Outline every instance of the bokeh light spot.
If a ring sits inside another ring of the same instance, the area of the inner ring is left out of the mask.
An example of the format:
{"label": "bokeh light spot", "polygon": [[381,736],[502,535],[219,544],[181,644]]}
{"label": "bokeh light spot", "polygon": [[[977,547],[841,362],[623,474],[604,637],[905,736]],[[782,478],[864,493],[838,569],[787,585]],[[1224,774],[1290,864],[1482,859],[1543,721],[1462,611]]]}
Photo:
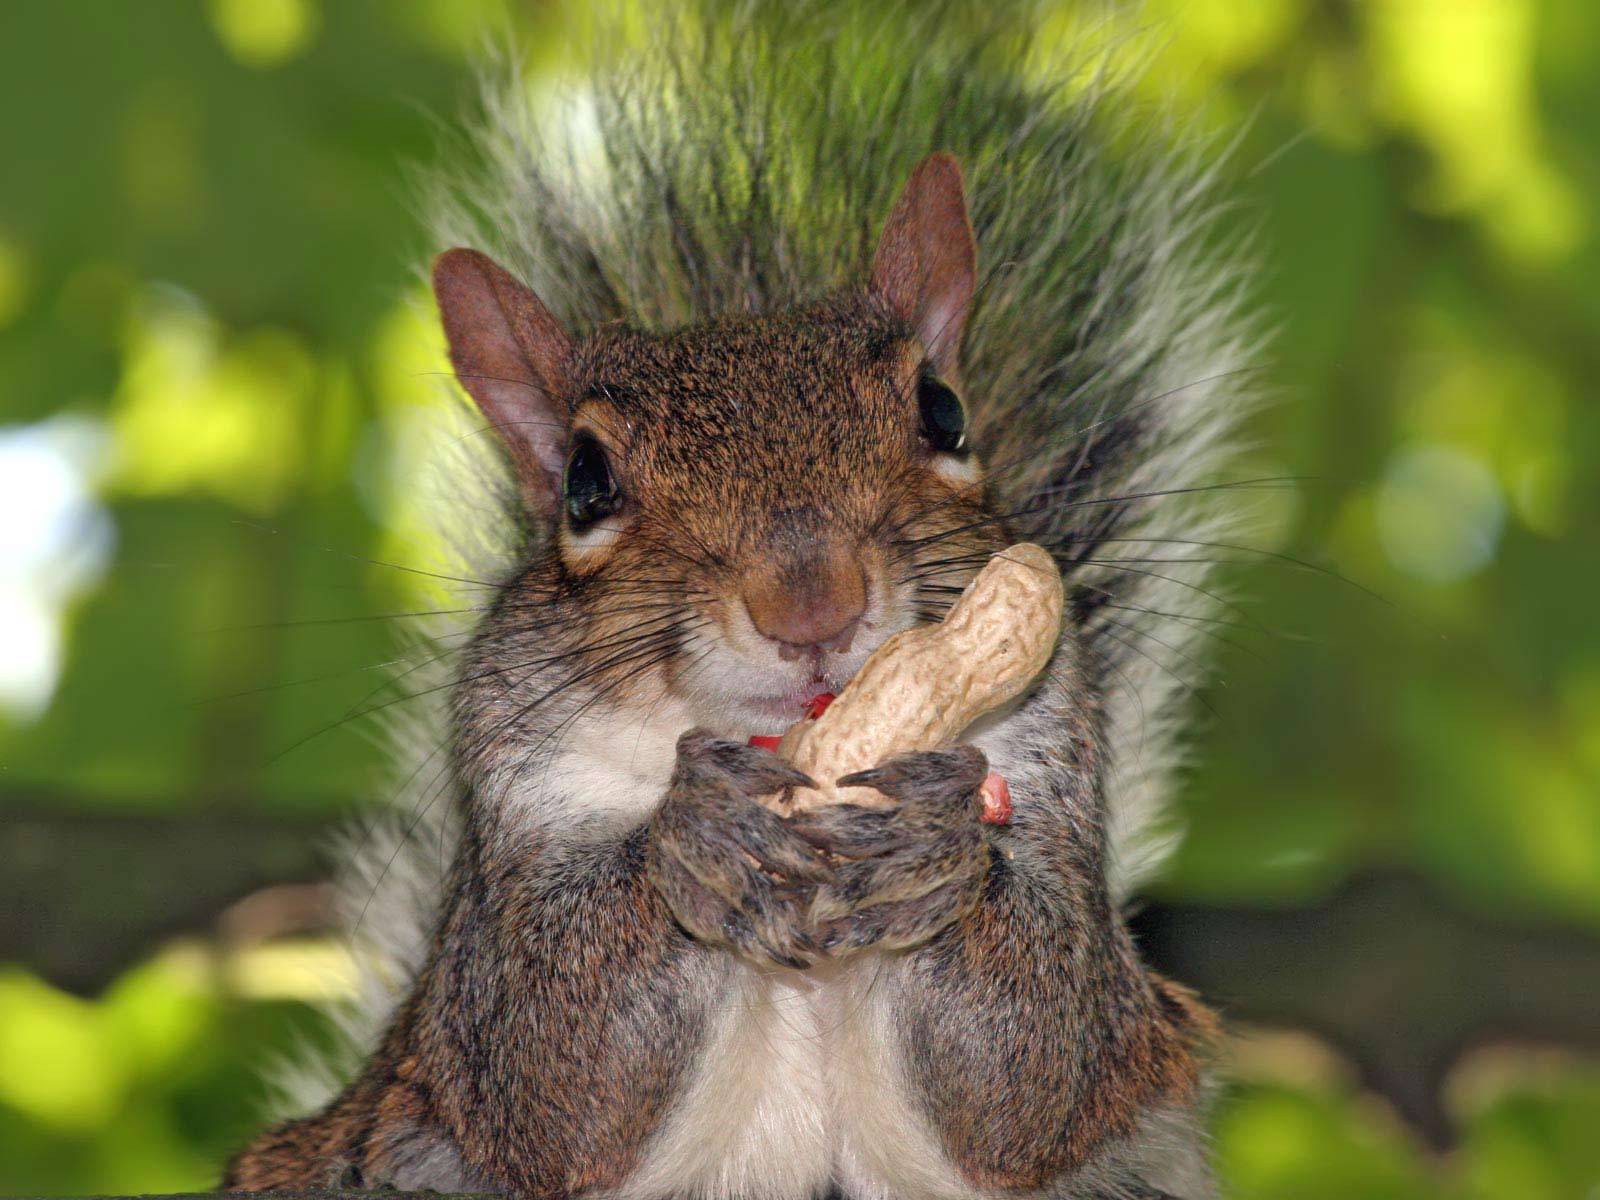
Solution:
{"label": "bokeh light spot", "polygon": [[320,24],[320,12],[309,0],[211,0],[208,10],[212,24],[222,44],[235,59],[248,66],[259,68],[276,67],[302,54],[314,40]]}
{"label": "bokeh light spot", "polygon": [[1451,582],[1465,577],[1485,566],[1494,556],[1504,521],[1505,504],[1494,474],[1481,459],[1448,446],[1432,444],[1404,452],[1391,463],[1377,495],[1376,516],[1380,540],[1390,561],[1405,573],[1434,582]]}
{"label": "bokeh light spot", "polygon": [[203,488],[256,512],[273,512],[304,470],[305,438],[302,428],[318,366],[301,340],[286,331],[263,327],[230,337],[191,298],[172,288],[152,293],[130,326],[125,371],[116,399],[117,461],[115,483],[132,494],[159,495]]}
{"label": "bokeh light spot", "polygon": [[94,1005],[59,992],[15,967],[0,972],[0,1099],[47,1125],[77,1129],[93,1129],[112,1115],[125,1083],[125,1073],[109,1048]]}

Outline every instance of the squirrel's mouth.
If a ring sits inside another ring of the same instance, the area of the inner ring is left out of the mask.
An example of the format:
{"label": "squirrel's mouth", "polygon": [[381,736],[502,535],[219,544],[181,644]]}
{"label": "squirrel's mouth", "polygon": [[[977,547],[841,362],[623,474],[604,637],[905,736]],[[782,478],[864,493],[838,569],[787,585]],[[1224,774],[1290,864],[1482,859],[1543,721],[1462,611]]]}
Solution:
{"label": "squirrel's mouth", "polygon": [[804,717],[807,704],[820,693],[841,693],[871,654],[900,629],[915,625],[915,617],[902,596],[873,588],[864,613],[848,639],[837,638],[802,646],[784,646],[760,633],[744,615],[743,605],[725,605],[686,640],[680,660],[685,665],[674,680],[675,689],[706,724],[746,736],[779,734]]}
{"label": "squirrel's mouth", "polygon": [[807,707],[819,693],[827,692],[836,693],[842,690],[854,673],[853,669],[849,671],[818,671],[802,684],[780,694],[751,696],[747,701],[748,707],[768,722],[769,727],[752,731],[757,733],[774,732],[779,733],[804,717]]}

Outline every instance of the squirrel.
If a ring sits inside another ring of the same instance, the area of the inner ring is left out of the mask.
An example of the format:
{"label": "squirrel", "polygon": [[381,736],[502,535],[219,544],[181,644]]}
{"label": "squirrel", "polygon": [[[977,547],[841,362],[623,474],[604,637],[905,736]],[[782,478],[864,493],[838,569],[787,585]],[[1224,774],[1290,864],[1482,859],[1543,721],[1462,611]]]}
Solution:
{"label": "squirrel", "polygon": [[[229,1163],[223,1187],[248,1191],[389,1188],[557,1197],[877,1200],[1017,1194],[1109,1200],[1212,1196],[1203,1128],[1215,1018],[1194,995],[1143,966],[1120,911],[1172,842],[1159,802],[1185,697],[1156,648],[1189,658],[1210,604],[1203,541],[1226,515],[1216,479],[1256,343],[1238,289],[1242,260],[1214,237],[1213,161],[1120,118],[1110,90],[1083,72],[1044,82],[1014,68],[1032,32],[944,5],[852,16],[757,6],[689,20],[593,75],[575,120],[541,124],[515,86],[490,102],[474,181],[446,181],[443,226],[462,242],[434,260],[431,281],[454,375],[496,436],[509,483],[503,521],[516,547],[451,670],[449,867],[423,890],[416,942],[393,959],[401,991],[351,1079],[315,1113],[272,1126]],[[759,798],[811,780],[747,737],[783,731],[813,693],[839,689],[892,633],[937,619],[990,554],[1022,539],[1041,543],[1060,565],[1069,600],[1061,642],[1039,682],[955,746],[897,757],[855,778],[893,805],[841,805],[780,817]],[[978,789],[991,769],[1010,783],[1010,824],[982,823]]]}

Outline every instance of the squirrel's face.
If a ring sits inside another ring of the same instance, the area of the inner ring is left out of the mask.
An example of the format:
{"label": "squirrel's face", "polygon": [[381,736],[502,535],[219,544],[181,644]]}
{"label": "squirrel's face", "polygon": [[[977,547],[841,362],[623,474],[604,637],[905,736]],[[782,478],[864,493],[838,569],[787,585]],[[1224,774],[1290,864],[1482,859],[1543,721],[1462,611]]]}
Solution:
{"label": "squirrel's face", "polygon": [[[963,401],[920,344],[867,296],[857,293],[789,313],[699,327],[664,337],[610,330],[579,346],[569,369],[573,387],[554,550],[561,574],[593,599],[593,613],[617,612],[620,637],[651,602],[675,601],[680,643],[664,663],[670,686],[705,718],[755,730],[782,729],[818,691],[837,691],[888,635],[939,613],[972,568],[966,561],[945,571],[929,563],[1005,544],[983,508],[978,464],[968,445]],[[927,553],[919,552],[924,539],[957,530]]]}
{"label": "squirrel's face", "polygon": [[574,683],[608,684],[617,696],[631,683],[664,684],[705,721],[775,732],[794,719],[811,694],[839,688],[890,633],[939,616],[986,554],[1005,545],[995,515],[986,511],[960,393],[959,347],[976,281],[975,246],[959,169],[949,156],[935,154],[917,166],[885,226],[866,285],[805,308],[713,322],[658,336],[611,326],[574,341],[533,292],[485,256],[470,250],[448,251],[435,264],[434,285],[457,376],[503,438],[530,513],[554,530],[538,561],[514,586],[536,592],[497,606],[487,636],[490,656],[529,650],[528,638],[560,636],[580,643],[559,656]]}

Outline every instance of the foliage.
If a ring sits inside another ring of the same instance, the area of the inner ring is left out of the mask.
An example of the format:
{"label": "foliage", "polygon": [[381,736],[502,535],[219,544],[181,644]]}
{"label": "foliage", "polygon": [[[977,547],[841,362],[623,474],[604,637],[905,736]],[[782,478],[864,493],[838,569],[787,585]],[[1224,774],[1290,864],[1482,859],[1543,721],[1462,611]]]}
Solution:
{"label": "foliage", "polygon": [[[410,570],[429,561],[416,516],[419,465],[442,358],[413,274],[428,248],[406,203],[405,168],[437,157],[438,128],[471,100],[471,53],[510,30],[528,50],[530,87],[558,76],[583,6],[437,0],[226,0],[157,6],[97,2],[7,5],[0,40],[0,162],[0,761],[4,803],[58,796],[104,810],[333,809],[367,797],[379,755],[348,715],[368,706],[395,648],[385,615],[471,600],[472,593]],[[1600,9],[1582,0],[1256,0],[1149,0],[1142,14],[1057,3],[1061,22],[1094,21],[1151,64],[1128,104],[1166,103],[1243,137],[1234,159],[1242,225],[1262,231],[1265,301],[1279,320],[1274,406],[1260,418],[1241,478],[1293,477],[1261,493],[1262,532],[1235,550],[1237,606],[1215,630],[1222,680],[1201,690],[1211,719],[1182,803],[1190,834],[1162,894],[1276,904],[1307,902],[1374,866],[1419,871],[1465,907],[1600,932],[1600,628],[1585,597],[1600,556],[1600,413],[1589,400],[1600,371],[1600,251],[1592,205],[1600,159]],[[203,1186],[250,1118],[249,1062],[314,1028],[295,999],[251,997],[228,968],[180,945],[89,1002],[59,994],[17,966],[0,974],[0,1191],[155,1190]],[[1218,1136],[1223,1170],[1236,1196],[1577,1197],[1600,1182],[1600,1078],[1591,1064],[1514,1059],[1457,1088],[1465,1144],[1443,1161],[1430,1160],[1359,1085],[1333,1075],[1251,1074],[1227,1097]]]}

